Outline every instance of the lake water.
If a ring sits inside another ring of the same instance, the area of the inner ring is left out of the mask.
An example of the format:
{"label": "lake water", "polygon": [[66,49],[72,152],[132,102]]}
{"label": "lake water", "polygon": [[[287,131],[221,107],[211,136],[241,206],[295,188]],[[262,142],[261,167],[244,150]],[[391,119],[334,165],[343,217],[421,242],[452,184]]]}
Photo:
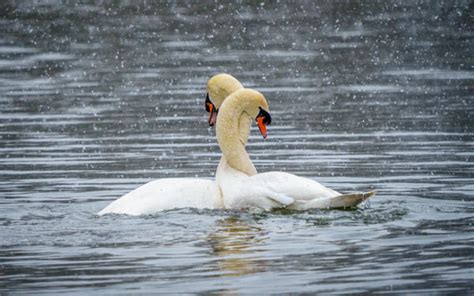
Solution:
{"label": "lake water", "polygon": [[[443,4],[420,1],[330,1],[323,3],[308,1],[295,4],[242,2],[230,5],[201,0],[198,4],[155,4],[116,0],[95,5],[80,5],[51,1],[3,1],[0,10],[0,294],[46,294],[227,293],[382,293],[473,294],[474,284],[474,82],[472,1],[447,1]],[[140,217],[113,215],[97,218],[96,213],[116,198],[150,180],[167,177],[213,177],[220,155],[213,129],[208,127],[204,106],[207,79],[220,71],[232,74],[246,86],[260,90],[268,99],[273,120],[265,141],[254,127],[248,148],[258,171],[280,170],[311,178],[341,192],[375,189],[378,196],[354,210],[333,210],[253,212],[183,209]]]}

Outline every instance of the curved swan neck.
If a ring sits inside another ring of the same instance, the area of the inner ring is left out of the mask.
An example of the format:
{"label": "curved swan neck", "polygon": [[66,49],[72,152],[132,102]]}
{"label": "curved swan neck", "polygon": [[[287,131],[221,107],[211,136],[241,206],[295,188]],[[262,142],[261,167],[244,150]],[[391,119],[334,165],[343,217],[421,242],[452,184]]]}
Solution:
{"label": "curved swan neck", "polygon": [[244,148],[247,143],[249,136],[251,128],[252,121],[250,118],[246,120],[244,120],[246,119],[241,117],[241,119],[239,123],[239,139],[243,146],[244,146]]}
{"label": "curved swan neck", "polygon": [[212,101],[218,109],[219,109],[226,97],[238,90],[243,88],[242,84],[234,77],[228,74],[223,73],[213,76],[208,82],[208,93]]}
{"label": "curved swan neck", "polygon": [[233,93],[228,97],[226,99],[219,112],[217,125],[216,129],[219,146],[229,166],[236,170],[237,170],[250,176],[257,174],[257,172],[245,148],[250,129],[252,118],[244,111],[248,103],[243,89]]}

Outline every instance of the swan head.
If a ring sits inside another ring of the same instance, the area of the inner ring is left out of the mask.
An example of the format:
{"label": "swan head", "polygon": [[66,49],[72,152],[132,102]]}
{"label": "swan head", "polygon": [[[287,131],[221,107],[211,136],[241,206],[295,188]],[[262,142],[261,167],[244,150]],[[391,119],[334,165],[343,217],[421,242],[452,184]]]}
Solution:
{"label": "swan head", "polygon": [[218,111],[224,100],[228,96],[237,90],[243,88],[242,84],[234,77],[228,74],[222,73],[214,76],[209,79],[207,85],[207,91],[205,103],[205,110],[209,113],[209,117],[208,122],[211,127],[216,123]]}
{"label": "swan head", "polygon": [[232,112],[232,109],[237,110],[241,110],[243,116],[244,114],[251,119],[256,121],[261,134],[265,139],[267,136],[267,131],[266,126],[271,124],[271,116],[269,112],[269,106],[267,101],[263,95],[259,92],[255,90],[251,89],[243,89],[236,90],[229,98],[226,99],[221,108],[227,112]]}
{"label": "swan head", "polygon": [[267,136],[267,131],[266,126],[271,124],[271,116],[269,112],[269,106],[267,101],[265,97],[259,92],[255,90],[251,89],[242,90],[240,95],[245,97],[241,98],[244,103],[244,112],[248,114],[250,118],[255,119],[261,134],[265,139]]}

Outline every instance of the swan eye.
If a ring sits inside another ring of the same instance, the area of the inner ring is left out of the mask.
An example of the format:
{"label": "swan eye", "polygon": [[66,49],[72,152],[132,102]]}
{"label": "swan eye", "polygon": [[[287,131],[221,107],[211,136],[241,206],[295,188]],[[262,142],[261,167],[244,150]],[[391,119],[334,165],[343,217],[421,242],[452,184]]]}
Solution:
{"label": "swan eye", "polygon": [[258,114],[256,118],[257,122],[259,118],[262,118],[262,122],[266,125],[270,125],[271,123],[271,115],[266,111],[260,107],[259,108],[260,112]]}

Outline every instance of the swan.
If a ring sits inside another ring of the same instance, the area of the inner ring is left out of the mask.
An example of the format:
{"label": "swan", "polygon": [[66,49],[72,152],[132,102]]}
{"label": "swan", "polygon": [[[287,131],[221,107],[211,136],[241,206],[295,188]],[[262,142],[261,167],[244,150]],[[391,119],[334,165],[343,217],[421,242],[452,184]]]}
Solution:
{"label": "swan", "polygon": [[267,137],[266,126],[272,122],[268,104],[264,96],[256,90],[242,88],[235,91],[225,98],[219,109],[216,124],[216,132],[219,146],[223,154],[216,173],[216,182],[222,193],[224,207],[233,209],[250,208],[260,208],[266,210],[283,207],[298,210],[305,210],[315,208],[339,208],[352,207],[373,196],[376,192],[342,194],[324,186],[314,180],[283,172],[274,172],[258,173],[248,155],[245,148],[245,142],[241,140],[244,133],[238,129],[248,126],[247,134],[249,130],[251,121],[255,120],[263,137]]}
{"label": "swan", "polygon": [[[137,215],[150,214],[165,210],[189,207],[203,209],[212,209],[223,208],[223,203],[220,190],[214,180],[191,178],[162,178],[145,184],[128,193],[114,201],[98,213],[99,216],[111,213],[133,215]],[[226,74],[218,74],[209,79],[208,84],[208,92],[205,103],[206,109],[210,113],[209,118],[209,125],[214,125],[217,117],[218,110],[215,106],[220,106],[221,102],[231,93],[239,89],[243,88],[242,84],[233,76]],[[244,125],[242,127],[243,134],[239,137],[246,143],[250,128],[250,124]]]}

